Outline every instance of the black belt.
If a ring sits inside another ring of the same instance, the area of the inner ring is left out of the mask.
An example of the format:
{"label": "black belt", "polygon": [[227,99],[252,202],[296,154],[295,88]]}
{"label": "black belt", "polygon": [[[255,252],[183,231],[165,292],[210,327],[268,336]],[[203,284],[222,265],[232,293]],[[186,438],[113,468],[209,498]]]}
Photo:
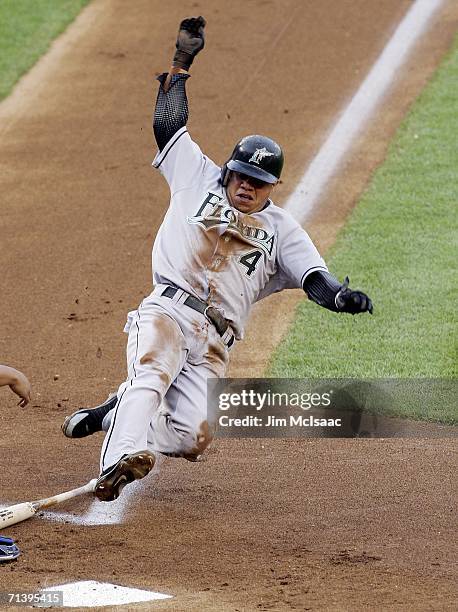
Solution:
{"label": "black belt", "polygon": [[[204,315],[214,326],[221,337],[225,334],[229,327],[229,323],[217,309],[207,304],[206,302],[188,293],[188,296],[183,303],[189,307]],[[167,286],[161,294],[163,297],[173,298],[179,289],[177,287]],[[226,345],[230,348],[234,341],[234,334]]]}

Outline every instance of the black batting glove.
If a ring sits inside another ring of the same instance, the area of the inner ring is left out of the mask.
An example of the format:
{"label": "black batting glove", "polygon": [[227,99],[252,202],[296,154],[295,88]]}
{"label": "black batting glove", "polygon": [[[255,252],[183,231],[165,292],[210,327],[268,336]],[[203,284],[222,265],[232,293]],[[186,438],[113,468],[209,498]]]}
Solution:
{"label": "black batting glove", "polygon": [[186,19],[181,22],[176,43],[176,51],[173,60],[173,66],[185,70],[189,70],[194,58],[204,47],[205,42],[204,37],[204,29],[206,22],[202,16]]}
{"label": "black batting glove", "polygon": [[357,314],[365,312],[373,313],[373,305],[371,299],[364,293],[360,291],[354,291],[349,288],[349,277],[347,276],[344,281],[344,282],[335,297],[335,304],[338,311],[353,314]]}

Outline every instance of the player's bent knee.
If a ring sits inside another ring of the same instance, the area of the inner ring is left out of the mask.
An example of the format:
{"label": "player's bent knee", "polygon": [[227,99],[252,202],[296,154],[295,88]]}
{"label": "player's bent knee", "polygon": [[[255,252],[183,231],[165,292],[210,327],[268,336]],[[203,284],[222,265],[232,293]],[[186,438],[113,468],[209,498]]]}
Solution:
{"label": "player's bent knee", "polygon": [[194,433],[192,442],[186,446],[180,456],[185,459],[191,462],[196,462],[211,442],[213,438],[213,433],[207,421],[203,421],[196,432]]}

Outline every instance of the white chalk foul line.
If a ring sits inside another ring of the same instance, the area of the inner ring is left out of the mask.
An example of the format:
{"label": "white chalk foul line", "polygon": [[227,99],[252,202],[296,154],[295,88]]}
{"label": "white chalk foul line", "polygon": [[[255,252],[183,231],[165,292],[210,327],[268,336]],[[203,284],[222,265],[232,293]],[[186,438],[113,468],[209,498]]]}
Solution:
{"label": "white chalk foul line", "polygon": [[416,0],[398,26],[396,30],[349,104],[342,113],[318,153],[309,166],[285,204],[285,208],[302,224],[310,213],[328,181],[336,171],[357,135],[365,125],[391,84],[397,72],[420,35],[426,28],[431,17],[444,0]]}
{"label": "white chalk foul line", "polygon": [[150,473],[145,479],[133,482],[126,487],[118,499],[112,502],[101,502],[96,499],[91,500],[89,507],[86,511],[79,513],[47,511],[42,514],[43,518],[51,521],[68,523],[80,525],[96,525],[119,524],[124,522],[125,518],[128,514],[132,504],[142,496],[148,488],[153,487],[159,475],[162,464],[166,461],[166,457],[158,453],[155,453],[156,459],[154,467]]}
{"label": "white chalk foul line", "polygon": [[81,513],[46,511],[41,515],[44,519],[56,522],[62,522],[86,526],[116,524],[122,523],[127,511],[128,507],[134,496],[139,494],[139,483],[134,482],[122,494],[118,499],[112,502],[101,502],[97,499],[91,500],[89,508],[85,511]]}

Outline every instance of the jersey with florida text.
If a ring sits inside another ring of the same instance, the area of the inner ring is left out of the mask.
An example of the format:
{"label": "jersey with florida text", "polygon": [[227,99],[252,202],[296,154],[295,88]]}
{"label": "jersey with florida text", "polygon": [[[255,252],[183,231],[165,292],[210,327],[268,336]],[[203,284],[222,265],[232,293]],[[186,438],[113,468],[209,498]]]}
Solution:
{"label": "jersey with florida text", "polygon": [[290,214],[270,201],[261,211],[251,214],[242,213],[230,205],[221,182],[221,169],[203,153],[184,127],[176,132],[161,152],[156,155],[153,166],[159,169],[169,184],[171,195],[170,205],[156,237],[153,249],[153,283],[174,285],[196,296],[219,309],[230,322],[237,339],[243,338],[243,328],[253,303],[275,292],[288,288],[300,288],[307,275],[316,270],[327,270],[325,263],[308,235]]}

